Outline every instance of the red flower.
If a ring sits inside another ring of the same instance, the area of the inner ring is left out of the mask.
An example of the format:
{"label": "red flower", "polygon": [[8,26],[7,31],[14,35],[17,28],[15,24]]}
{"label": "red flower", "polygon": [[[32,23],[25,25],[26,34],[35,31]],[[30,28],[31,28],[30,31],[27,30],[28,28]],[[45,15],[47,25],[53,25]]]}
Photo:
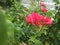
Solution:
{"label": "red flower", "polygon": [[30,25],[33,21],[33,19],[31,14],[29,14],[26,18],[26,20]]}
{"label": "red flower", "polygon": [[33,14],[29,14],[26,18],[26,21],[30,24],[32,24],[36,26],[41,25],[42,26],[46,24],[46,25],[50,25],[54,22],[49,18],[51,17],[44,17],[44,16],[34,12],[31,13]]}
{"label": "red flower", "polygon": [[41,6],[45,6],[47,5],[43,2],[41,2]]}
{"label": "red flower", "polygon": [[36,26],[38,26],[40,19],[41,15],[40,17],[40,14],[33,12],[31,13],[33,14],[31,14],[26,17],[26,21],[30,24],[32,23]]}
{"label": "red flower", "polygon": [[51,17],[46,17],[44,18],[45,24],[50,25],[54,22],[49,18]]}
{"label": "red flower", "polygon": [[40,14],[33,12],[32,11],[33,23],[35,26],[38,26],[40,19]]}
{"label": "red flower", "polygon": [[45,8],[41,8],[41,9],[42,12],[46,12],[49,11]]}

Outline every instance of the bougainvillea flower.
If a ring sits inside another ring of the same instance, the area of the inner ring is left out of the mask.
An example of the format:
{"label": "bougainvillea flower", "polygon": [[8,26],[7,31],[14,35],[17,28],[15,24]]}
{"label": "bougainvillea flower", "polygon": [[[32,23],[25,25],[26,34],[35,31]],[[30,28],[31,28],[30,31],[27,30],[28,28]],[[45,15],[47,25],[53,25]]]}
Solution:
{"label": "bougainvillea flower", "polygon": [[38,26],[40,19],[40,14],[33,12],[32,11],[33,22],[35,26]]}
{"label": "bougainvillea flower", "polygon": [[26,21],[30,24],[33,23],[33,19],[31,14],[30,14],[26,17]]}
{"label": "bougainvillea flower", "polygon": [[49,18],[51,17],[45,17],[41,20],[40,25],[42,26],[46,25],[50,25],[54,22]]}
{"label": "bougainvillea flower", "polygon": [[41,6],[45,6],[47,5],[43,2],[41,2]]}
{"label": "bougainvillea flower", "polygon": [[50,25],[54,22],[49,18],[51,17],[44,17],[44,16],[34,12],[31,12],[33,13],[26,16],[26,21],[30,24],[32,24],[36,26],[41,25],[41,26],[46,25]]}
{"label": "bougainvillea flower", "polygon": [[26,20],[30,25],[32,23],[36,26],[38,26],[40,19],[41,15],[40,17],[40,14],[33,12],[31,13],[33,14],[29,14],[26,18]]}
{"label": "bougainvillea flower", "polygon": [[44,20],[46,25],[50,25],[54,22],[49,18],[51,17],[45,17],[45,19]]}
{"label": "bougainvillea flower", "polygon": [[41,8],[41,9],[42,12],[46,12],[49,11],[45,8]]}

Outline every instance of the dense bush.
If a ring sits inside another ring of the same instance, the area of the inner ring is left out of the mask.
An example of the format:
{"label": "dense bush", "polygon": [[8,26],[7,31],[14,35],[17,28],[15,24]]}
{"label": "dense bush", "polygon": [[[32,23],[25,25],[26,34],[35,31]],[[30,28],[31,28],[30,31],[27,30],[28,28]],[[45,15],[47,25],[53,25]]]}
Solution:
{"label": "dense bush", "polygon": [[[51,11],[53,10],[47,10],[45,6],[47,4],[41,3],[41,4],[40,8],[39,6],[35,4],[30,4],[32,5],[28,8],[25,7],[21,4],[23,3],[20,3],[15,0],[13,5],[11,5],[13,6],[9,8],[11,9],[8,9],[5,11],[6,21],[8,28],[7,35],[8,33],[8,45],[14,45],[12,44],[17,45],[60,45],[60,20],[59,22],[60,18],[60,13],[59,8],[55,10]],[[57,11],[58,9],[58,13]]]}

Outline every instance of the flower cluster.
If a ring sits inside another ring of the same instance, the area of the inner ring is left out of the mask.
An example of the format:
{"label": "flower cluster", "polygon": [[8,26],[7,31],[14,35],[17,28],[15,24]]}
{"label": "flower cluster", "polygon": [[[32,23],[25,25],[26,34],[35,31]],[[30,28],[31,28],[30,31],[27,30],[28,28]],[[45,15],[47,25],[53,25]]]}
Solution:
{"label": "flower cluster", "polygon": [[30,24],[32,24],[36,26],[41,25],[41,26],[46,25],[50,25],[54,22],[49,18],[51,17],[46,17],[37,13],[33,12],[31,12],[33,13],[26,16],[26,21]]}
{"label": "flower cluster", "polygon": [[41,10],[42,12],[46,12],[49,11],[45,8],[46,4],[43,2],[41,2],[41,8],[42,6]]}

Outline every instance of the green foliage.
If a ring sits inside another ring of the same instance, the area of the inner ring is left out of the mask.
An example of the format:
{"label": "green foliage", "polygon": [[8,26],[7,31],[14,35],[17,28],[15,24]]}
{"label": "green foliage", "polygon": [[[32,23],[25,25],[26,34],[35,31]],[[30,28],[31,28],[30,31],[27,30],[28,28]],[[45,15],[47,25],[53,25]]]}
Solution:
{"label": "green foliage", "polygon": [[0,45],[7,45],[7,28],[8,30],[5,17],[3,11],[0,10]]}
{"label": "green foliage", "polygon": [[8,20],[6,20],[7,26],[9,26],[8,29],[7,33],[8,35],[8,45],[13,45],[14,43],[14,30],[15,30],[14,26],[12,22]]}
{"label": "green foliage", "polygon": [[59,0],[52,0],[55,2],[58,4],[59,4]]}
{"label": "green foliage", "polygon": [[[60,12],[58,14],[56,10],[53,11],[49,11],[47,13],[44,13],[40,10],[40,8],[36,6],[36,4],[35,5],[31,5],[32,6],[32,8],[31,7],[27,8],[23,6],[22,3],[18,2],[16,0],[14,0],[14,4],[10,8],[5,11],[6,21],[7,24],[4,23],[5,22],[5,20],[4,20],[5,18],[4,18],[3,13],[0,12],[0,17],[2,17],[2,18],[0,18],[0,20],[1,22],[0,22],[0,27],[2,31],[6,28],[6,24],[8,26],[7,35],[9,36],[7,38],[8,39],[8,45],[23,45],[26,44],[26,45],[60,45],[60,21],[59,20],[60,20]],[[34,12],[38,12],[38,13],[43,15],[44,14],[44,16],[48,16],[54,19],[54,21],[52,25],[48,26],[47,25],[44,25],[42,28],[41,26],[38,26],[37,27],[33,25],[30,25],[26,22],[25,18],[26,18],[27,15],[34,11]],[[4,31],[5,33],[3,33],[3,35],[1,35],[0,39],[1,39],[1,43],[0,43],[2,45],[2,42],[4,40],[4,38],[2,39],[2,36],[5,36],[6,37],[6,35],[5,35],[6,34],[6,31]],[[55,13],[57,13],[56,16]],[[0,32],[0,35],[2,32]],[[56,17],[53,16],[55,15]],[[1,28],[3,26],[3,28]],[[33,8],[35,8],[33,9]],[[9,2],[10,3],[10,2]],[[36,8],[35,7],[36,7]],[[3,25],[4,25],[4,26]],[[4,43],[3,44],[4,44]]]}
{"label": "green foliage", "polygon": [[12,6],[10,5],[13,5],[14,0],[6,0],[6,5],[10,7]]}

